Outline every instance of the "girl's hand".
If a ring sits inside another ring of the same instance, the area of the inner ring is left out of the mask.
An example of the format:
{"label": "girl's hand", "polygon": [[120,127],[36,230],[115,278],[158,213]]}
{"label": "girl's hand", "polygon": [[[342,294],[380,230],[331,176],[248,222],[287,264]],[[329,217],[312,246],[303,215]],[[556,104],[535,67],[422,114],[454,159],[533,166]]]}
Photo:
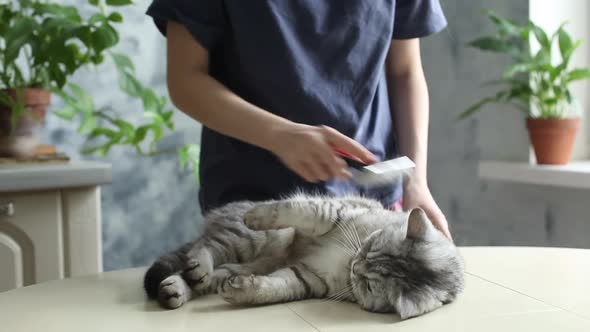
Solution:
{"label": "girl's hand", "polygon": [[420,179],[411,178],[410,177],[404,187],[403,202],[403,207],[406,211],[412,208],[419,208],[423,209],[436,228],[440,230],[444,235],[452,241],[452,237],[449,231],[448,223],[444,215],[436,203],[425,181]]}
{"label": "girl's hand", "polygon": [[290,169],[309,182],[327,181],[333,178],[349,179],[351,175],[344,160],[335,153],[334,148],[339,149],[356,156],[368,164],[376,161],[375,156],[357,142],[332,128],[324,126],[312,126],[294,123],[285,127],[278,129],[270,136],[274,138],[269,150],[273,153]]}

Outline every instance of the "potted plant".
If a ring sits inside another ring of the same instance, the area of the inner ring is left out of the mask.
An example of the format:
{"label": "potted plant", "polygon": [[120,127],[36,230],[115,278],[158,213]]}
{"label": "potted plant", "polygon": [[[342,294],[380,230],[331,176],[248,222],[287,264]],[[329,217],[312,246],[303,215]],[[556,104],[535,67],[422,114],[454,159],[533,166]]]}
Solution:
{"label": "potted plant", "polygon": [[[17,3],[0,1],[0,156],[25,157],[34,153],[37,143],[36,134],[45,116],[52,94],[59,96],[65,107],[52,113],[67,121],[79,121],[78,132],[86,136],[88,142],[99,142],[83,148],[83,153],[104,156],[115,146],[130,146],[142,155],[147,156],[171,152],[177,153],[182,168],[191,167],[198,181],[199,145],[188,143],[170,151],[160,151],[155,144],[162,139],[166,130],[174,130],[173,115],[167,99],[141,83],[136,77],[133,62],[126,56],[112,51],[119,42],[119,34],[115,25],[123,21],[123,16],[112,8],[133,5],[133,0],[88,0],[92,10],[86,18],[81,16],[76,7],[61,5],[58,1],[38,0],[21,0]],[[69,81],[70,77],[83,67],[104,65],[106,58],[118,71],[120,90],[128,96],[141,102],[144,121],[140,125],[127,121],[113,109],[106,107],[97,108],[91,95],[81,87]]]}
{"label": "potted plant", "polygon": [[53,2],[34,0],[0,2],[0,154],[6,156],[27,156],[33,153],[37,145],[36,133],[46,114],[52,91],[61,90],[69,78],[81,68],[91,64],[98,64],[102,62],[106,51],[118,42],[118,36],[112,24],[122,21],[121,14],[114,13],[108,17],[98,13],[86,20],[81,17],[76,7],[61,5]]}
{"label": "potted plant", "polygon": [[[468,45],[479,50],[504,54],[510,57],[511,63],[500,79],[487,83],[502,86],[496,94],[482,99],[472,105],[460,114],[460,118],[466,118],[481,110],[485,104],[496,103],[510,104],[525,114],[527,127],[538,164],[566,164],[570,159],[577,132],[580,125],[580,117],[575,108],[575,99],[570,90],[571,84],[576,81],[590,78],[590,68],[570,68],[570,60],[575,51],[581,44],[580,40],[574,41],[566,30],[564,22],[551,36],[532,21],[523,24],[500,17],[491,11],[487,11],[487,15],[497,30],[494,35],[482,37],[471,41]],[[532,52],[530,45],[530,39],[535,39],[539,46],[538,51]]]}

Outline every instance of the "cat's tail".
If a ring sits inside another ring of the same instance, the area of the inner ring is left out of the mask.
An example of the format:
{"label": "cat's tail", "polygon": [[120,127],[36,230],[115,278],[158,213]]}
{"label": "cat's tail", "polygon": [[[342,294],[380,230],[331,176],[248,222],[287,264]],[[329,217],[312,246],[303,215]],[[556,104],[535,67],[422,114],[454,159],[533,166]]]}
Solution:
{"label": "cat's tail", "polygon": [[184,258],[183,260],[184,255],[179,252],[175,252],[161,257],[152,264],[145,274],[144,279],[144,288],[147,294],[150,299],[155,299],[158,297],[159,285],[164,279],[181,271],[183,266]]}

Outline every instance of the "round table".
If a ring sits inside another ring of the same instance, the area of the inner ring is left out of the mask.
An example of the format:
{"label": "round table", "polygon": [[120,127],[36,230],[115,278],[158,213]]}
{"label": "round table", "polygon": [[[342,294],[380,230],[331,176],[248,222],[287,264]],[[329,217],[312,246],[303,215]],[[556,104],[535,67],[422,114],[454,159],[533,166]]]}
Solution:
{"label": "round table", "polygon": [[363,311],[353,304],[328,302],[316,300],[252,308],[236,307],[227,304],[215,295],[193,300],[178,310],[163,310],[152,301],[147,302],[141,287],[144,268],[124,270],[77,278],[49,282],[6,292],[0,294],[0,325],[2,331],[57,331],[61,332],[76,331],[240,331],[397,331],[480,331],[528,331],[543,332],[590,331],[590,250],[575,249],[496,247],[461,247],[466,263],[466,290],[456,302],[421,317],[400,322],[397,316],[392,314],[374,314]]}

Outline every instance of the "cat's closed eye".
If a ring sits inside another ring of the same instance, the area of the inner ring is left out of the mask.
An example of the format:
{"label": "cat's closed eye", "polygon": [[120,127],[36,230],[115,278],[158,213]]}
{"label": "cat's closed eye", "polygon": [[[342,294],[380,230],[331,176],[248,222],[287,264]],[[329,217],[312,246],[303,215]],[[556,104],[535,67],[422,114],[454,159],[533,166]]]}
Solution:
{"label": "cat's closed eye", "polygon": [[374,258],[378,256],[379,256],[379,252],[375,251],[370,251],[372,252],[367,253],[366,258],[367,259],[369,260]]}
{"label": "cat's closed eye", "polygon": [[367,283],[367,288],[368,292],[372,293],[375,291],[379,291],[379,289],[380,287],[378,282],[372,280],[368,280]]}

